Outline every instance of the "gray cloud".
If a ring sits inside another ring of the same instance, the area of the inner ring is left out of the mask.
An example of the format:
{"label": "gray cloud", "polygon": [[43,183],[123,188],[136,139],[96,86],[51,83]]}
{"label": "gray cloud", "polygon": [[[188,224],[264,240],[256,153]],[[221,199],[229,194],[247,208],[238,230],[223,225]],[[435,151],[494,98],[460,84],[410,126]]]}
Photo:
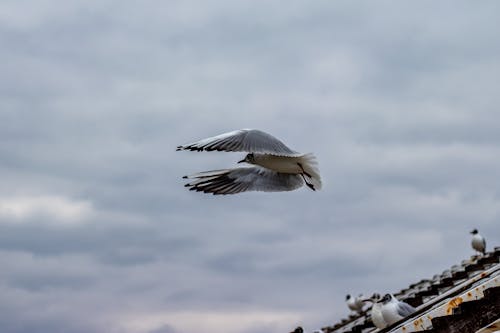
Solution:
{"label": "gray cloud", "polygon": [[153,330],[148,333],[175,333],[176,331],[173,327],[167,324],[165,325],[163,325],[159,328]]}

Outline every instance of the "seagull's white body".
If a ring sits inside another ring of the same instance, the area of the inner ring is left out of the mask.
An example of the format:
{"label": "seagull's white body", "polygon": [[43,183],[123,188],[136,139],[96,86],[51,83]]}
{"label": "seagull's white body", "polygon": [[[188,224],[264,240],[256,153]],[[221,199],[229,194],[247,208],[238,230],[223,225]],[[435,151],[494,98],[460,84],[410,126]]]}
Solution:
{"label": "seagull's white body", "polygon": [[373,323],[377,328],[381,329],[386,327],[387,325],[384,319],[382,312],[382,304],[378,303],[374,303],[371,309],[371,318]]}
{"label": "seagull's white body", "polygon": [[313,190],[320,190],[322,185],[316,160],[313,154],[302,154],[292,150],[276,138],[262,131],[249,129],[244,129],[226,133],[213,137],[201,140],[187,145],[178,146],[176,150],[210,151],[250,152],[243,161],[256,166],[250,167],[209,171],[183,177],[196,180],[185,185],[191,190],[201,191],[206,193],[221,194],[233,194],[248,191],[290,191],[301,187],[305,184]]}
{"label": "seagull's white body", "polygon": [[311,180],[314,184],[316,189],[321,189],[321,183],[319,173],[316,166],[315,158],[313,154],[305,154],[297,156],[279,156],[268,154],[254,154],[255,164],[280,173],[291,174],[299,174],[306,173],[312,176]]}
{"label": "seagull's white body", "polygon": [[266,154],[258,154],[254,154],[255,164],[274,171],[283,173],[294,174],[298,174],[302,172],[302,169],[299,167],[298,162],[307,163],[303,156],[293,157],[288,157],[278,156]]}
{"label": "seagull's white body", "polygon": [[381,329],[386,327],[387,325],[383,317],[382,312],[382,304],[378,302],[381,298],[379,294],[378,293],[374,293],[371,297],[363,300],[363,302],[372,302],[372,306],[370,312],[370,316],[373,323],[377,328]]}
{"label": "seagull's white body", "polygon": [[361,313],[364,305],[362,298],[363,299],[362,295],[361,295],[357,297],[353,297],[349,295],[348,294],[346,301],[346,303],[349,309],[356,312]]}
{"label": "seagull's white body", "polygon": [[391,325],[396,322],[406,317],[415,311],[415,308],[404,302],[398,301],[395,297],[391,295],[391,299],[388,303],[383,303],[381,307],[382,316],[387,325]]}
{"label": "seagull's white body", "polygon": [[484,254],[485,253],[486,243],[486,242],[483,236],[482,236],[478,233],[477,233],[473,235],[471,243],[473,249]]}
{"label": "seagull's white body", "polygon": [[389,303],[382,305],[381,310],[382,315],[385,322],[389,325],[398,321],[402,319],[404,317],[400,316],[397,311],[398,301],[394,299],[389,302]]}

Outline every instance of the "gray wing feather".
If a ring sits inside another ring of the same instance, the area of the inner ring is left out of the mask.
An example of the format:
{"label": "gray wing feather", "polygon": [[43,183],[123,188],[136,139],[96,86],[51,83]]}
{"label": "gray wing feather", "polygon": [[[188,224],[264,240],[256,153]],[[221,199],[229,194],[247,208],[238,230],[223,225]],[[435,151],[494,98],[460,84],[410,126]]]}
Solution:
{"label": "gray wing feather", "polygon": [[301,154],[290,149],[281,141],[269,134],[259,130],[249,129],[241,129],[205,139],[190,144],[178,146],[176,150],[209,151],[247,152],[264,153],[283,156],[297,156]]}
{"label": "gray wing feather", "polygon": [[403,317],[406,317],[416,311],[416,309],[412,306],[404,302],[398,302],[397,310],[399,315]]}
{"label": "gray wing feather", "polygon": [[203,172],[193,175],[183,177],[195,180],[184,185],[192,191],[195,191],[207,193],[211,193],[215,195],[224,194],[234,194],[249,191],[264,191],[268,192],[291,191],[303,186],[303,180],[300,175],[279,173],[274,171],[258,167],[250,167],[246,168],[241,168],[218,170]]}

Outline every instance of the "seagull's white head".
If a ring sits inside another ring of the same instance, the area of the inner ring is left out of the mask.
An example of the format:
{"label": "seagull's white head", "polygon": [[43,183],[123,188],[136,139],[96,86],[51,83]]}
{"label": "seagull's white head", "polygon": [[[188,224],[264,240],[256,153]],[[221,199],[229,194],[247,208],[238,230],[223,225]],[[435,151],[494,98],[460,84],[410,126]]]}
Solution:
{"label": "seagull's white head", "polygon": [[363,299],[362,301],[364,302],[368,302],[377,303],[381,298],[380,294],[376,293],[374,293],[371,297]]}
{"label": "seagull's white head", "polygon": [[253,153],[248,153],[250,154],[247,154],[243,160],[238,161],[238,163],[242,163],[245,162],[251,164],[255,164],[255,158]]}
{"label": "seagull's white head", "polygon": [[382,299],[377,302],[380,303],[386,304],[390,302],[391,302],[391,301],[393,297],[391,294],[386,294]]}

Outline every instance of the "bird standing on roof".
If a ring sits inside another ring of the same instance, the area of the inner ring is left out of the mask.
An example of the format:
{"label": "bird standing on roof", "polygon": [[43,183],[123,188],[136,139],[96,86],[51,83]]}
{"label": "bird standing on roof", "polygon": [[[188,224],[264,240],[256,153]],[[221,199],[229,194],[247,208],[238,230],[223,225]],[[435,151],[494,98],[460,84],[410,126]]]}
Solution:
{"label": "bird standing on roof", "polygon": [[473,249],[478,252],[482,253],[484,255],[486,251],[486,242],[484,237],[479,234],[477,229],[475,229],[470,232],[473,235],[471,243]]}
{"label": "bird standing on roof", "polygon": [[192,190],[215,194],[233,194],[248,191],[262,191],[273,192],[294,190],[306,185],[314,191],[321,189],[322,185],[315,156],[311,153],[303,154],[290,149],[283,143],[271,135],[259,130],[249,129],[242,129],[201,140],[190,144],[178,146],[177,150],[207,151],[248,152],[245,158],[237,163],[247,163],[254,166],[248,167],[209,171],[183,177],[195,180],[184,185]]}
{"label": "bird standing on roof", "polygon": [[371,319],[373,323],[377,328],[381,329],[386,327],[387,325],[383,317],[381,309],[382,309],[382,303],[378,303],[378,302],[381,298],[380,294],[376,293],[375,293],[369,298],[363,299],[363,302],[372,302],[373,304],[371,308],[371,314],[370,312]]}
{"label": "bird standing on roof", "polygon": [[417,310],[414,307],[404,302],[398,300],[391,294],[386,294],[378,303],[382,304],[381,310],[384,320],[388,325],[392,325],[393,323],[397,322],[411,314]]}
{"label": "bird standing on roof", "polygon": [[350,310],[360,313],[362,312],[362,309],[364,305],[363,300],[363,295],[361,294],[357,297],[353,297],[349,294],[347,294],[346,297],[346,303]]}

